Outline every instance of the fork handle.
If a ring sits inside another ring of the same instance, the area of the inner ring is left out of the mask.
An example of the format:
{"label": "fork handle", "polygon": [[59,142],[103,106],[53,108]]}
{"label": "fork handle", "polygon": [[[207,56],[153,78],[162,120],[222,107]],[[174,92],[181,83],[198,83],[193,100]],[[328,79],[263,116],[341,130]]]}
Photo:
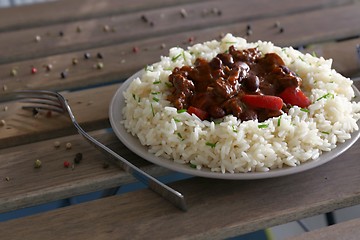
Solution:
{"label": "fork handle", "polygon": [[112,159],[114,159],[117,164],[121,166],[124,170],[146,185],[152,190],[157,193],[177,207],[185,212],[187,209],[185,199],[183,195],[177,191],[166,185],[137,167],[116,153],[112,150],[101,143],[84,131],[76,121],[72,121],[80,134],[87,140],[96,148],[106,155]]}

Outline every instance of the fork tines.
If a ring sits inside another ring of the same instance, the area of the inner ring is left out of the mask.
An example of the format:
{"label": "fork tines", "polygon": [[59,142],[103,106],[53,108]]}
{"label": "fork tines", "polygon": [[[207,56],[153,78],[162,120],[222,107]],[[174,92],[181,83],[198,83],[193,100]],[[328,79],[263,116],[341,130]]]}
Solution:
{"label": "fork tines", "polygon": [[23,99],[20,102],[28,104],[21,107],[24,109],[31,110],[48,110],[63,113],[64,111],[62,104],[61,104],[56,93],[42,90],[19,90],[21,91],[16,91],[17,98]]}

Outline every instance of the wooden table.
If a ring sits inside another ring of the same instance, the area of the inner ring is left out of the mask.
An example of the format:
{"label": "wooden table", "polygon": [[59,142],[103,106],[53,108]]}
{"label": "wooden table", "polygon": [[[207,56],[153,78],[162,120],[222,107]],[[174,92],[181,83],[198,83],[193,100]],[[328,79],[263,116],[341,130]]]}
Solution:
{"label": "wooden table", "polygon": [[[19,89],[43,89],[63,91],[81,125],[93,136],[153,176],[161,176],[173,174],[168,170],[151,164],[139,158],[124,147],[109,128],[108,115],[109,102],[123,80],[148,64],[155,62],[173,46],[183,46],[218,38],[226,32],[245,37],[250,41],[269,40],[280,46],[293,46],[307,52],[334,59],[333,67],[345,76],[354,78],[360,75],[358,48],[360,43],[360,1],[316,0],[289,1],[281,0],[270,3],[266,0],[243,1],[231,0],[216,1],[164,0],[145,1],[141,0],[102,0],[64,0],[53,2],[0,10],[0,120],[5,120],[5,126],[0,127],[0,209],[1,213],[103,190],[115,188],[136,181],[115,165],[104,168],[104,156],[77,135],[69,120],[63,116],[34,115],[21,109],[21,105],[12,99],[12,91]],[[222,239],[266,228],[360,203],[360,165],[358,161],[360,146],[358,142],[345,153],[331,162],[306,172],[279,178],[249,181],[230,181],[199,178],[195,177],[171,183],[171,186],[185,195],[188,206],[188,212],[180,211],[151,191],[145,189],[74,205],[35,215],[0,223],[1,239],[49,239],[53,238],[60,239],[168,239],[172,238],[189,239]],[[64,161],[72,162],[76,153],[83,153],[83,160],[72,168],[63,168]],[[34,168],[34,162],[38,159],[42,162],[42,168]],[[359,228],[359,221],[354,221],[351,226]],[[90,59],[84,59],[85,52],[91,54]],[[252,33],[247,35],[247,26],[251,26]],[[66,143],[71,143],[71,150],[65,147]],[[355,81],[355,86],[360,87],[360,81]],[[55,147],[54,142],[59,142],[61,147]],[[36,68],[37,72],[32,74],[32,68]]]}

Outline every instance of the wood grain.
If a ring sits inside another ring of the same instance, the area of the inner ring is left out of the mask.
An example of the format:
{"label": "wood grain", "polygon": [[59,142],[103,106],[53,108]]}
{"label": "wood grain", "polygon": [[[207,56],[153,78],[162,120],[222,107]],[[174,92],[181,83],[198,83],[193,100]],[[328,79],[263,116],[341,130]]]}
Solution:
{"label": "wood grain", "polygon": [[352,240],[356,240],[359,238],[360,232],[360,219],[355,219],[344,222],[338,223],[334,225],[314,230],[310,232],[305,233],[298,236],[288,238],[287,240],[324,240],[333,239]]}
{"label": "wood grain", "polygon": [[[195,3],[179,6],[146,11],[140,14],[134,13],[62,24],[56,24],[49,26],[27,29],[20,31],[8,32],[0,37],[1,52],[0,63],[6,63],[80,50],[105,46],[148,38],[174,34],[187,31],[198,30],[211,27],[222,26],[223,30],[217,29],[217,31],[233,32],[237,35],[246,36],[246,27],[249,23],[253,25],[253,32],[261,32],[248,37],[252,40],[272,40],[281,45],[288,45],[290,38],[293,42],[292,45],[297,46],[322,41],[345,38],[359,34],[357,24],[360,20],[359,12],[360,4],[350,4],[334,8],[317,9],[314,5],[308,5],[311,1],[298,1],[291,4],[285,4],[286,0],[277,1],[271,4],[264,0],[251,1],[245,6],[235,0],[227,0],[222,2],[216,1]],[[285,30],[284,34],[279,34],[279,30],[273,27],[276,21],[280,21]],[[154,22],[154,27],[141,20],[141,14],[146,15],[150,22]],[[181,8],[187,9],[188,15],[184,18],[180,13]],[[221,15],[211,12],[211,8],[221,10]],[[80,34],[75,31],[78,26],[84,29]],[[37,34],[42,38],[40,42],[34,41]],[[104,32],[104,25],[108,25],[111,30]],[[204,15],[204,10],[208,9],[210,12]],[[258,8],[259,4],[267,8]],[[64,36],[59,36],[59,32],[63,32]],[[312,11],[302,12],[307,9],[312,9]]]}
{"label": "wood grain", "polygon": [[[137,12],[161,7],[178,5],[190,2],[192,0],[154,0],[150,1],[136,0],[124,0],[120,1],[114,0],[105,0],[101,1],[93,0],[79,0],[75,1],[69,0],[62,0],[60,1],[54,1],[33,5],[27,5],[14,8],[0,9],[0,32],[17,30],[31,27],[51,25],[57,23],[63,23],[82,20],[86,19],[103,17],[126,13]],[[331,4],[337,1],[329,1],[329,4]]]}
{"label": "wood grain", "polygon": [[[49,117],[47,112],[41,112],[34,117],[33,112],[22,109],[23,103],[19,102],[7,102],[0,105],[1,109],[7,108],[7,111],[2,111],[0,116],[7,124],[0,128],[0,149],[7,147],[66,135],[75,133],[76,129],[72,124],[69,117],[65,114],[52,113]],[[108,114],[110,102],[119,85],[111,85],[102,87],[75,92],[64,93],[64,97],[68,99],[68,101],[77,120],[82,127],[87,131],[109,127]]]}
{"label": "wood grain", "polygon": [[138,191],[61,209],[35,216],[27,217],[17,220],[0,223],[0,229],[2,236],[13,239],[20,239],[21,235],[31,239],[46,239],[55,234],[60,239],[111,239],[115,238],[124,239],[143,239],[149,236],[155,239],[222,239],[269,227],[360,203],[360,194],[358,188],[360,181],[358,159],[360,142],[357,142],[352,148],[339,157],[326,164],[311,170],[289,176],[269,179],[246,181],[231,181],[201,178],[195,178],[175,183],[171,185],[184,194],[189,208],[186,213],[180,211],[159,197],[147,191]]}
{"label": "wood grain", "polygon": [[[110,163],[109,168],[104,169],[103,164],[107,160],[104,155],[97,150],[79,135],[70,135],[70,136],[59,138],[53,138],[50,140],[0,150],[0,213],[26,207],[33,206],[70,197],[98,191],[127,184],[136,181],[133,177],[125,172],[119,167]],[[140,167],[154,176],[169,174],[170,171],[150,164],[128,150],[111,131],[101,130],[89,134],[134,164]],[[83,158],[79,164],[74,164],[74,158],[77,153],[82,153]],[[34,163],[38,158],[41,162],[41,168],[34,168]],[[68,168],[63,167],[64,161],[70,162],[71,166]],[[61,143],[59,148],[54,147],[54,141]],[[68,142],[72,145],[71,149],[65,148]]]}

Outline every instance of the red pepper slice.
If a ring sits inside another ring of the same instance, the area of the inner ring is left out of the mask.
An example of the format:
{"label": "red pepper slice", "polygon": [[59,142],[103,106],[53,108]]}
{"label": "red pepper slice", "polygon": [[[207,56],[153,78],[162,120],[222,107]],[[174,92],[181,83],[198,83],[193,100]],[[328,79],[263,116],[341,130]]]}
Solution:
{"label": "red pepper slice", "polygon": [[205,111],[201,109],[191,106],[187,109],[187,112],[190,114],[194,114],[202,120],[204,120],[208,118],[208,113]]}
{"label": "red pepper slice", "polygon": [[283,101],[280,97],[268,95],[244,95],[241,100],[246,104],[251,107],[256,108],[263,108],[271,110],[281,110],[283,106]]}
{"label": "red pepper slice", "polygon": [[302,108],[304,108],[308,107],[311,103],[310,101],[301,90],[299,87],[289,87],[279,94],[279,98],[280,96],[286,104],[289,104],[298,106]]}

